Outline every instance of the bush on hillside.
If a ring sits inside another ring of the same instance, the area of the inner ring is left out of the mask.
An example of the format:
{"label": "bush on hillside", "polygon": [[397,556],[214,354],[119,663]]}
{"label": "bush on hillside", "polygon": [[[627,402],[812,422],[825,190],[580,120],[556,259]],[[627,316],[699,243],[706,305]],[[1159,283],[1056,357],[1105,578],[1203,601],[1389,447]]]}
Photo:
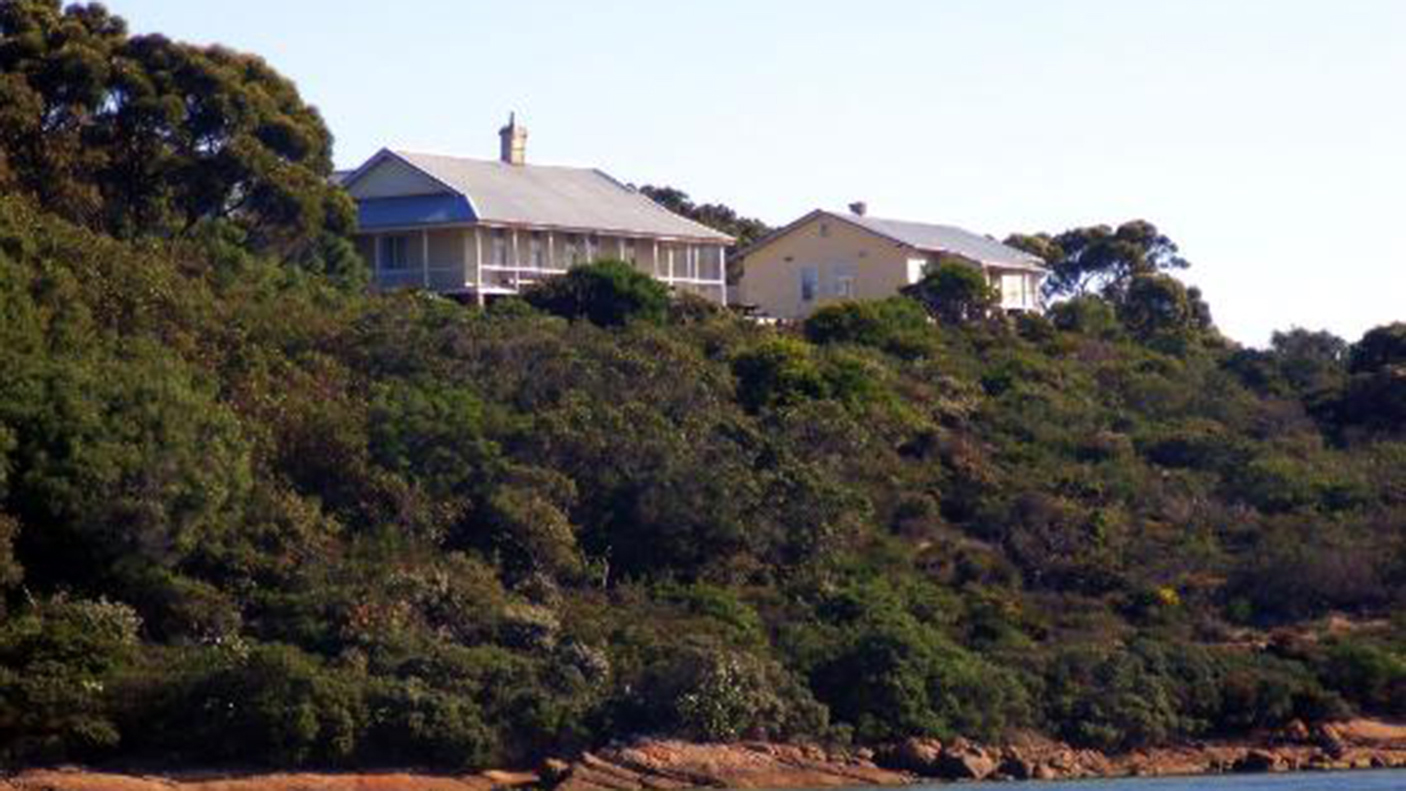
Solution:
{"label": "bush on hillside", "polygon": [[615,260],[602,260],[572,268],[564,275],[546,279],[524,290],[522,298],[535,308],[572,320],[584,319],[603,327],[620,326],[633,321],[660,323],[666,318],[670,303],[670,294],[667,286],[651,276],[641,272],[628,263]]}

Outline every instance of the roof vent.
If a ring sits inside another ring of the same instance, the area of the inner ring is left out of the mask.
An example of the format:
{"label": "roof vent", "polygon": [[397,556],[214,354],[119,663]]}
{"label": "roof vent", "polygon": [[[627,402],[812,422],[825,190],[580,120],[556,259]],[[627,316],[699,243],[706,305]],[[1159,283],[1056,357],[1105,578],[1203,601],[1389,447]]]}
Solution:
{"label": "roof vent", "polygon": [[859,202],[854,202],[849,204],[849,209],[851,213],[857,216],[865,216],[867,212],[867,204],[861,201]]}

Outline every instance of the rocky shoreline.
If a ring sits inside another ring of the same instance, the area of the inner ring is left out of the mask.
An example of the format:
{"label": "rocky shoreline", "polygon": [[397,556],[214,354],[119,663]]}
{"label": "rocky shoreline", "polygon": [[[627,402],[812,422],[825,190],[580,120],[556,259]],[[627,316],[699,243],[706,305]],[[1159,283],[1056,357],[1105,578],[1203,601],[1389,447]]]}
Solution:
{"label": "rocky shoreline", "polygon": [[271,774],[196,773],[164,775],[122,774],[75,768],[33,769],[0,779],[0,791],[492,791],[510,788],[549,789],[553,791],[680,791],[693,788],[801,788],[904,785],[932,781],[1056,779],[1385,768],[1406,768],[1406,726],[1361,719],[1310,729],[1300,726],[1250,742],[1192,744],[1109,755],[1030,735],[996,747],[957,740],[912,739],[877,750],[758,742],[699,744],[669,740],[645,740],[582,754],[571,760],[549,759],[534,772],[489,772],[458,776],[394,772],[350,774],[279,773]]}

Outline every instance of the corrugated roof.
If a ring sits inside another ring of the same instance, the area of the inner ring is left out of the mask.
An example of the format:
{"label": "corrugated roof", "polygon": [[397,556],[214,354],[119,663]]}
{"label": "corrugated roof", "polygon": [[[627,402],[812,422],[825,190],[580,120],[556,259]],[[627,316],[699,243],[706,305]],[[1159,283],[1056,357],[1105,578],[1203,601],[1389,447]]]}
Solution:
{"label": "corrugated roof", "polygon": [[503,162],[397,151],[391,153],[466,197],[479,222],[534,225],[575,229],[732,242],[731,237],[664,209],[645,196],[595,169],[534,165],[510,165]]}
{"label": "corrugated roof", "polygon": [[884,219],[862,215],[843,213],[834,216],[923,251],[952,253],[981,263],[1016,267],[1046,269],[1043,260],[1033,255],[972,232],[953,226]]}

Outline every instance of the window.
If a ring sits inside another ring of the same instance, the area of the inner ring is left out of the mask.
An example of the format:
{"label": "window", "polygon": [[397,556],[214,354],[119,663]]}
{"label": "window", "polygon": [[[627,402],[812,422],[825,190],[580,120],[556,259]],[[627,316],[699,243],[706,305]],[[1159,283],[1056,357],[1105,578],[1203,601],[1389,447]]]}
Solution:
{"label": "window", "polygon": [[924,276],[929,262],[923,258],[912,258],[907,260],[907,278],[909,284],[914,284],[920,281]]}
{"label": "window", "polygon": [[567,267],[575,266],[582,262],[581,237],[577,234],[566,234],[564,238],[564,257]]}
{"label": "window", "polygon": [[633,239],[624,239],[622,242],[622,260],[632,264],[636,262],[635,243]]}
{"label": "window", "polygon": [[819,235],[824,238],[829,236],[829,225],[825,222],[821,222],[819,226]]}
{"label": "window", "polygon": [[507,250],[507,239],[506,230],[499,228],[492,229],[491,240],[491,249],[490,260],[493,264],[501,266],[506,265],[508,261]]}
{"label": "window", "polygon": [[1001,287],[1002,305],[1007,306],[1027,307],[1026,290],[1026,277],[1022,274],[1003,273],[1001,277]]}
{"label": "window", "polygon": [[834,296],[844,299],[849,299],[855,297],[855,288],[856,276],[855,267],[848,265],[842,265],[834,268],[832,272],[832,288]]}
{"label": "window", "polygon": [[538,269],[545,268],[545,249],[543,235],[541,231],[533,231],[530,236],[529,245],[529,249],[531,266]]}
{"label": "window", "polygon": [[589,234],[585,238],[584,258],[586,262],[595,261],[599,253],[599,240],[597,236],[593,234]]}
{"label": "window", "polygon": [[800,282],[801,300],[805,302],[815,301],[818,289],[819,275],[818,271],[815,267],[807,266],[800,269]]}
{"label": "window", "polygon": [[409,267],[408,251],[409,245],[408,237],[400,235],[382,236],[380,240],[380,268],[385,269],[403,269]]}

